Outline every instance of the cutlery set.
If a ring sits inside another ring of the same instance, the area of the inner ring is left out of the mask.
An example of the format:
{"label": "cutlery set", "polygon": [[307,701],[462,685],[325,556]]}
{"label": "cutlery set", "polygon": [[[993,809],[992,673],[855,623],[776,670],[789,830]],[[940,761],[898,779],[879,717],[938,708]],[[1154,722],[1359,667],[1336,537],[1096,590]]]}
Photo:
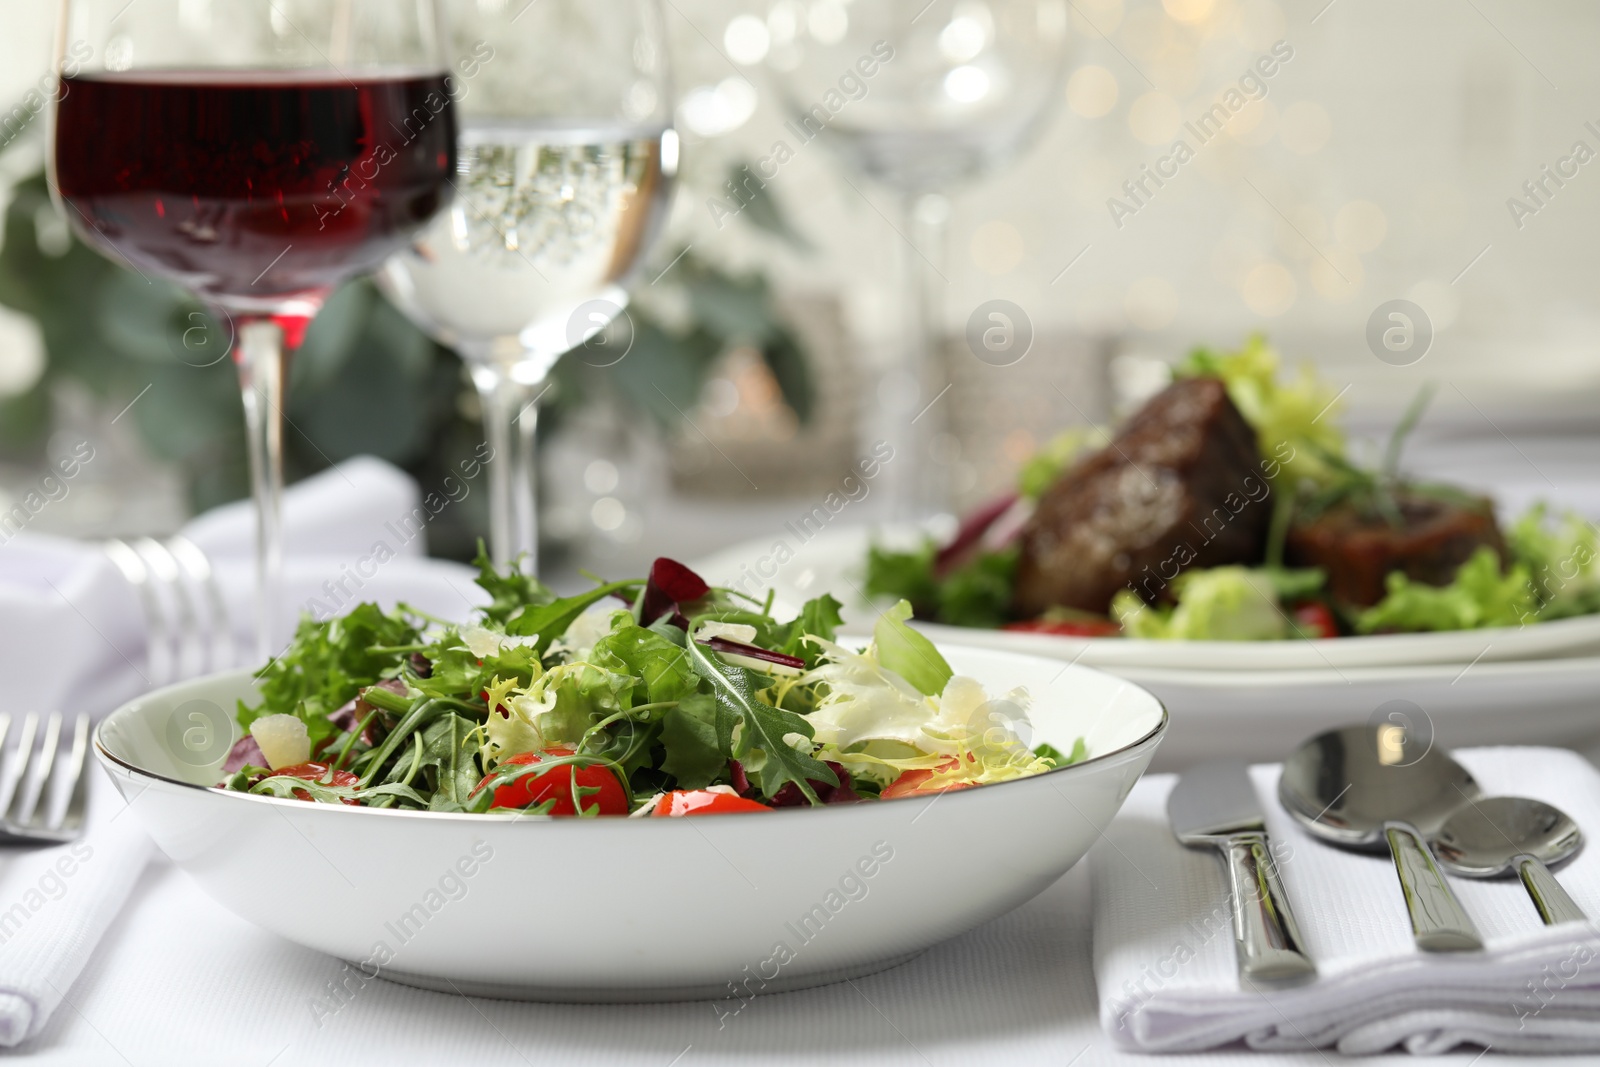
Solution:
{"label": "cutlery set", "polygon": [[[1324,732],[1301,744],[1285,762],[1277,791],[1280,804],[1310,835],[1337,848],[1391,854],[1418,948],[1432,953],[1482,950],[1482,938],[1444,875],[1473,878],[1518,877],[1546,925],[1588,920],[1549,870],[1570,858],[1583,846],[1583,833],[1569,817],[1549,804],[1525,798],[1484,796],[1473,776],[1451,756],[1391,725],[1348,727]],[[1229,873],[1239,977],[1246,984],[1286,987],[1314,979],[1317,969],[1307,953],[1274,862],[1260,805],[1244,763],[1223,760],[1184,771],[1168,798],[1168,818],[1177,840],[1188,847],[1213,847],[1221,853]]]}

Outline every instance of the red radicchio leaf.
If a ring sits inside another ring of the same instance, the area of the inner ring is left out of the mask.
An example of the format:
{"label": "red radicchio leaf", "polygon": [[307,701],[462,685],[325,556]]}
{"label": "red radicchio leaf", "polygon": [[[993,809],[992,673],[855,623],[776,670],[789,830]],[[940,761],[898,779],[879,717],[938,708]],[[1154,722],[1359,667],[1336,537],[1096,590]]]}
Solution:
{"label": "red radicchio leaf", "polygon": [[[347,732],[352,730],[373,711],[372,705],[367,704],[359,695],[329,715],[329,719],[339,730]],[[384,716],[380,713],[369,721],[361,740],[370,745],[378,744],[387,728],[379,722]],[[377,682],[376,687],[403,696],[406,691],[405,684],[396,678]]]}
{"label": "red radicchio leaf", "polygon": [[1010,510],[1018,498],[1018,494],[1013,493],[995,499],[968,514],[963,520],[954,538],[937,553],[934,564],[934,574],[939,577],[945,577],[955,569],[978,543],[988,529]]}
{"label": "red radicchio leaf", "polygon": [[238,771],[247,765],[268,766],[267,760],[253,736],[247,732],[234,743],[222,767],[224,773],[230,775]]}
{"label": "red radicchio leaf", "polygon": [[730,784],[741,797],[749,797],[753,791],[747,775],[739,760],[729,759]]}
{"label": "red radicchio leaf", "polygon": [[806,662],[802,659],[782,653],[735,641],[719,636],[703,640],[696,640],[698,644],[717,652],[740,655],[745,657],[803,670]]}
{"label": "red radicchio leaf", "polygon": [[421,652],[413,652],[409,658],[410,664],[418,677],[425,678],[431,677],[432,671],[432,663]]}
{"label": "red radicchio leaf", "polygon": [[[826,760],[826,765],[834,772],[840,783],[835,787],[816,780],[808,781],[820,801],[825,805],[858,802],[862,799],[852,788],[850,775],[840,764]],[[808,803],[795,782],[786,782],[768,803],[773,807],[799,806]]]}
{"label": "red radicchio leaf", "polygon": [[709,593],[710,587],[699,575],[680,562],[661,556],[652,566],[641,607],[640,626],[647,626],[670,613],[672,623],[687,630],[687,620],[679,621],[682,617],[679,606],[699,600]]}

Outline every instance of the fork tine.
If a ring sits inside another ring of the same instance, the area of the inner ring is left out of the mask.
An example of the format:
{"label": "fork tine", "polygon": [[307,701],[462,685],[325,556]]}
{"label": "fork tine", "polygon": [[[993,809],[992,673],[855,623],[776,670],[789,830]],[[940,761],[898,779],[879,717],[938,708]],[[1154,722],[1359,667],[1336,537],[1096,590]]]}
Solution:
{"label": "fork tine", "polygon": [[29,712],[24,719],[18,745],[12,762],[14,766],[12,790],[4,820],[7,827],[19,824],[28,807],[28,781],[34,741],[38,724],[38,712]]}
{"label": "fork tine", "polygon": [[90,715],[81,712],[75,720],[72,747],[67,765],[59,772],[65,779],[62,789],[70,793],[60,823],[54,830],[63,836],[75,836],[83,824],[86,810],[88,787],[88,776],[83,773],[86,760],[90,730]]}
{"label": "fork tine", "polygon": [[39,763],[34,777],[38,784],[26,827],[30,830],[43,830],[48,819],[52,796],[51,787],[63,720],[61,712],[52,712],[47,719],[44,741],[39,757]]}

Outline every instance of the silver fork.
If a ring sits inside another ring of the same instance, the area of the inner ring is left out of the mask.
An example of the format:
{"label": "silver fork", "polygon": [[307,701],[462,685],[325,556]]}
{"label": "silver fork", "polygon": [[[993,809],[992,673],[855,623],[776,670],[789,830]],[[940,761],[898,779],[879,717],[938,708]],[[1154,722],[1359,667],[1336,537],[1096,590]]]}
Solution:
{"label": "silver fork", "polygon": [[[84,772],[91,718],[83,713],[75,717],[69,749],[63,742],[63,716],[58,712],[51,713],[46,720],[44,741],[35,760],[34,744],[39,722],[38,712],[30,712],[24,718],[17,748],[11,762],[13,784],[4,815],[0,817],[0,844],[59,844],[75,839],[82,834],[87,803],[88,779]],[[51,798],[66,793],[68,799],[59,820],[50,820]],[[11,715],[0,713],[0,751],[11,727]]]}
{"label": "silver fork", "polygon": [[226,670],[237,662],[229,617],[214,570],[204,552],[180,534],[163,542],[143,536],[130,542],[114,538],[104,544],[104,551],[135,591],[146,620],[147,681],[154,687],[212,671]]}

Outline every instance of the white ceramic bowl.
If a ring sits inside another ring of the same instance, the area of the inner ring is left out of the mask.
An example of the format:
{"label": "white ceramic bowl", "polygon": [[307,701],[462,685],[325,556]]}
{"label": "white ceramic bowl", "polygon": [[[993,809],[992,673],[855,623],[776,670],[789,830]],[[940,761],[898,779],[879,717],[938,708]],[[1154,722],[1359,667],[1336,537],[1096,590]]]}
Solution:
{"label": "white ceramic bowl", "polygon": [[944,648],[956,671],[978,677],[993,694],[1024,684],[1034,696],[1034,737],[1066,751],[1083,735],[1090,759],[1043,775],[928,798],[701,818],[579,820],[376,810],[261,797],[211,788],[232,738],[234,701],[255,699],[251,676],[238,671],[169,687],[118,708],[96,730],[96,754],[159,846],[225,908],[277,935],[350,961],[350,988],[375,975],[429,988],[537,1000],[624,1001],[739,997],[842,979],[887,967],[1020,905],[1047,887],[1086,853],[1146,768],[1166,730],[1167,714],[1155,697],[1131,683],[1088,669],[999,651]]}

